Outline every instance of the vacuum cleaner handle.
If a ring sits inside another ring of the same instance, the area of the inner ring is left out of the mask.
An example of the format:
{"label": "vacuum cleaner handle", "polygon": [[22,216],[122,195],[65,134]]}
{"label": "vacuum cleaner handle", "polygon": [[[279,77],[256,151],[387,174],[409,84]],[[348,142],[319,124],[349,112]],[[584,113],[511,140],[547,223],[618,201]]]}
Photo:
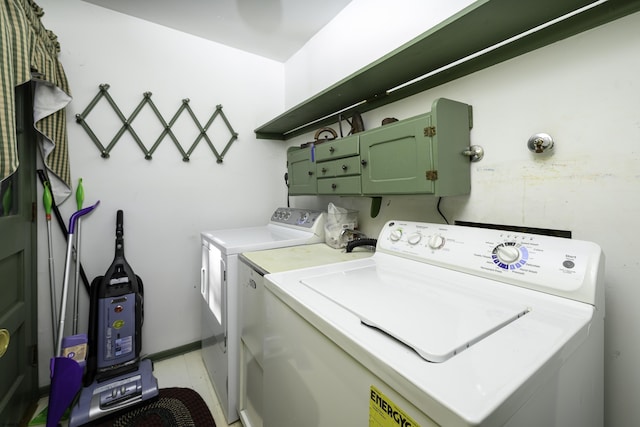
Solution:
{"label": "vacuum cleaner handle", "polygon": [[123,234],[124,236],[123,227],[123,213],[122,209],[117,211],[116,226],[116,241],[115,252],[116,258],[124,258],[124,241]]}
{"label": "vacuum cleaner handle", "polygon": [[116,236],[118,237],[122,237],[123,235],[123,210],[118,210],[117,212],[116,227]]}

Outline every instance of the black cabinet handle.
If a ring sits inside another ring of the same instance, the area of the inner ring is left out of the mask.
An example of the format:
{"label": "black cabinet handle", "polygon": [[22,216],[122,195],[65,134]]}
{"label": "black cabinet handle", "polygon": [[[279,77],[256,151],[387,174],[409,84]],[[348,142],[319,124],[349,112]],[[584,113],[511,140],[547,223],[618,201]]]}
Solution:
{"label": "black cabinet handle", "polygon": [[333,183],[331,186],[331,187],[334,191],[337,187],[337,184]]}
{"label": "black cabinet handle", "polygon": [[312,171],[308,171],[308,175],[311,176],[315,173]]}
{"label": "black cabinet handle", "polygon": [[334,153],[335,152],[335,148],[333,146],[329,148],[330,153]]}
{"label": "black cabinet handle", "polygon": [[327,170],[324,166],[321,170],[321,171],[323,174],[327,172]]}
{"label": "black cabinet handle", "polygon": [[342,165],[342,170],[345,171],[348,169],[347,165]]}
{"label": "black cabinet handle", "polygon": [[363,167],[367,165],[367,161],[364,159],[362,159],[361,162],[361,164]]}

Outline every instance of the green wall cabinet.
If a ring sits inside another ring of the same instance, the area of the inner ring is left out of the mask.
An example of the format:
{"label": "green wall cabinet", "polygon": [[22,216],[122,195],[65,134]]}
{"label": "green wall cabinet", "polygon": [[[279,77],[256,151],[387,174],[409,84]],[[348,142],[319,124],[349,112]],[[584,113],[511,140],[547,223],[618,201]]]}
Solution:
{"label": "green wall cabinet", "polygon": [[470,193],[470,158],[462,154],[470,145],[470,130],[472,126],[471,106],[444,98],[434,101],[430,112],[344,138],[304,148],[290,148],[288,152],[288,165],[290,182],[289,195],[312,194],[361,195],[374,197],[388,195],[415,194],[432,194],[438,196],[464,195]]}

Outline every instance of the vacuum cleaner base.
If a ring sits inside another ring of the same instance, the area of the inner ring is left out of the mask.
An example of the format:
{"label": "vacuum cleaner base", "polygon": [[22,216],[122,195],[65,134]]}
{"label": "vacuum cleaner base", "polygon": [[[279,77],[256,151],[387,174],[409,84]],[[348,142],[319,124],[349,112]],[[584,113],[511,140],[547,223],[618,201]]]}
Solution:
{"label": "vacuum cleaner base", "polygon": [[140,361],[138,369],[133,372],[99,382],[95,381],[90,385],[81,389],[79,400],[72,408],[69,426],[73,427],[82,425],[153,398],[159,394],[157,380],[153,375],[153,367],[150,359]]}

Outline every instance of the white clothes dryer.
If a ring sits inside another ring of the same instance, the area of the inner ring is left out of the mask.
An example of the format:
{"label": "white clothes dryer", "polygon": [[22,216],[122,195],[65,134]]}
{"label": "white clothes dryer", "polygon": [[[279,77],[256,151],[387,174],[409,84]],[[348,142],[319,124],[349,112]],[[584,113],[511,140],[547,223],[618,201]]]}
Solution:
{"label": "white clothes dryer", "polygon": [[326,212],[297,208],[277,208],[267,224],[263,226],[207,231],[201,233],[202,254],[201,273],[202,317],[202,353],[204,362],[228,423],[232,423],[238,420],[237,403],[239,380],[239,306],[238,255],[243,252],[310,244],[324,242],[324,225],[326,217]]}

